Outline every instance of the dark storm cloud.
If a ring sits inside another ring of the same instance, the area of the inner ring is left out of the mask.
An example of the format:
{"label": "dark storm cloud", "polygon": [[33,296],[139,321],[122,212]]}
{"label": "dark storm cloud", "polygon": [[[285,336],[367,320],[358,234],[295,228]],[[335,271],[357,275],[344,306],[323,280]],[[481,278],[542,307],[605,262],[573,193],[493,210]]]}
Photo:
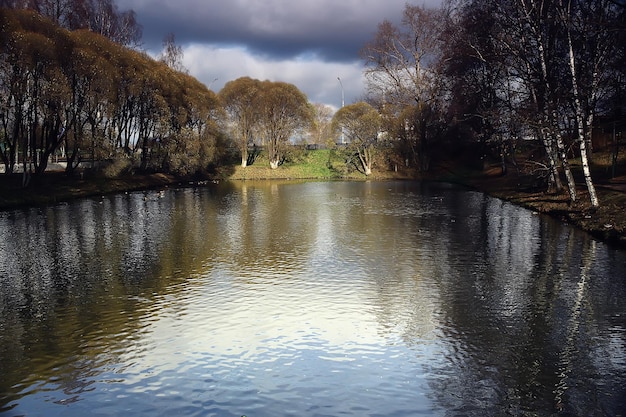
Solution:
{"label": "dark storm cloud", "polygon": [[398,19],[405,4],[405,0],[355,0],[351,1],[331,0],[303,1],[214,0],[210,1],[190,0],[165,1],[119,0],[119,6],[123,9],[131,8],[137,12],[138,19],[144,27],[144,42],[147,49],[158,49],[165,35],[170,32],[174,33],[179,44],[196,43],[206,43],[222,45],[243,45],[252,53],[270,58],[281,59],[309,54],[314,54],[325,60],[340,61],[356,60],[360,49],[372,36],[383,19]]}
{"label": "dark storm cloud", "polygon": [[[344,93],[346,104],[361,99],[364,89],[364,80],[359,51],[373,36],[383,19],[398,21],[401,17],[407,0],[145,0],[117,0],[120,10],[134,10],[143,29],[144,48],[154,56],[160,52],[163,38],[169,33],[174,33],[177,44],[184,48],[184,63],[192,75],[215,91],[219,91],[227,81],[243,76],[293,83],[307,95],[311,101],[327,104],[337,109],[341,106]],[[442,0],[420,0],[419,5],[439,5]]]}
{"label": "dark storm cloud", "polygon": [[327,27],[326,31],[318,34],[309,32],[289,33],[283,34],[261,33],[239,27],[235,29],[227,27],[221,27],[217,25],[210,29],[199,27],[182,26],[178,27],[171,25],[166,33],[159,30],[168,27],[168,21],[161,21],[157,20],[147,21],[144,30],[144,42],[147,49],[155,50],[160,48],[164,35],[169,32],[174,33],[178,44],[202,43],[223,46],[243,46],[252,53],[270,59],[286,59],[310,54],[315,55],[324,60],[335,61],[352,61],[359,58],[358,51],[371,35],[352,32],[343,35],[341,30]]}

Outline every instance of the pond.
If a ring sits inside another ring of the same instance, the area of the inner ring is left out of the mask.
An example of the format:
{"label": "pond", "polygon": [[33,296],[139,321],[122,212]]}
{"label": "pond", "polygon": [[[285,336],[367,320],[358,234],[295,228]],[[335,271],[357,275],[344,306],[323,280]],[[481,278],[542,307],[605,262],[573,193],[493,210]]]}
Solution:
{"label": "pond", "polygon": [[613,249],[572,227],[477,192],[442,183],[411,182],[226,182],[205,187],[138,192],[93,198],[48,207],[0,212],[0,417],[9,416],[359,416],[462,416],[531,415],[616,416],[626,409],[626,253]]}

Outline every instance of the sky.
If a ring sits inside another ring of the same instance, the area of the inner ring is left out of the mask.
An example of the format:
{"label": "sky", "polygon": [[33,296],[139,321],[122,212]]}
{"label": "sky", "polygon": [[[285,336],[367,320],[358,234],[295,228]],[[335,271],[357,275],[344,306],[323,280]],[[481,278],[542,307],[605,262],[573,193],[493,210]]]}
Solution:
{"label": "sky", "polygon": [[[350,104],[362,99],[365,93],[363,74],[363,63],[358,52],[375,34],[378,24],[384,20],[399,21],[407,0],[116,0],[120,10],[134,10],[143,29],[143,46],[151,56],[157,56],[161,49],[164,37],[169,33],[174,33],[176,44],[183,48],[184,57],[183,62],[189,73],[215,92],[219,92],[226,82],[245,76],[258,79],[292,83],[307,95],[310,102],[326,104],[336,109],[342,105],[342,90],[345,104]],[[438,6],[441,0],[419,0],[411,4]]]}

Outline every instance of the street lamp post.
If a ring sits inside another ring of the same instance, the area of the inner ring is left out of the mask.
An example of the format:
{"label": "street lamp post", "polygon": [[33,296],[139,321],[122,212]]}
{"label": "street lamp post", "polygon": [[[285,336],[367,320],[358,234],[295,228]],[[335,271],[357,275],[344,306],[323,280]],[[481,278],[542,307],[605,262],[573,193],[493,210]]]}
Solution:
{"label": "street lamp post", "polygon": [[[343,108],[345,104],[344,94],[344,90],[342,82],[339,76],[337,78],[340,84],[341,89],[342,99],[341,107]],[[341,139],[341,144],[344,144],[344,129],[342,126]]]}

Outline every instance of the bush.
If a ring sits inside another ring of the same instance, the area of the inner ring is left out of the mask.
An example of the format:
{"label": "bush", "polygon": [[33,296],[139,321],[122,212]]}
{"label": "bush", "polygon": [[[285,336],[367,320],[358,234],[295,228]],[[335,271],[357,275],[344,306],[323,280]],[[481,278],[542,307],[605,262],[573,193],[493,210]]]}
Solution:
{"label": "bush", "polygon": [[119,154],[105,164],[101,171],[105,178],[115,178],[121,176],[122,174],[130,172],[132,168],[132,162],[130,158],[123,154]]}

